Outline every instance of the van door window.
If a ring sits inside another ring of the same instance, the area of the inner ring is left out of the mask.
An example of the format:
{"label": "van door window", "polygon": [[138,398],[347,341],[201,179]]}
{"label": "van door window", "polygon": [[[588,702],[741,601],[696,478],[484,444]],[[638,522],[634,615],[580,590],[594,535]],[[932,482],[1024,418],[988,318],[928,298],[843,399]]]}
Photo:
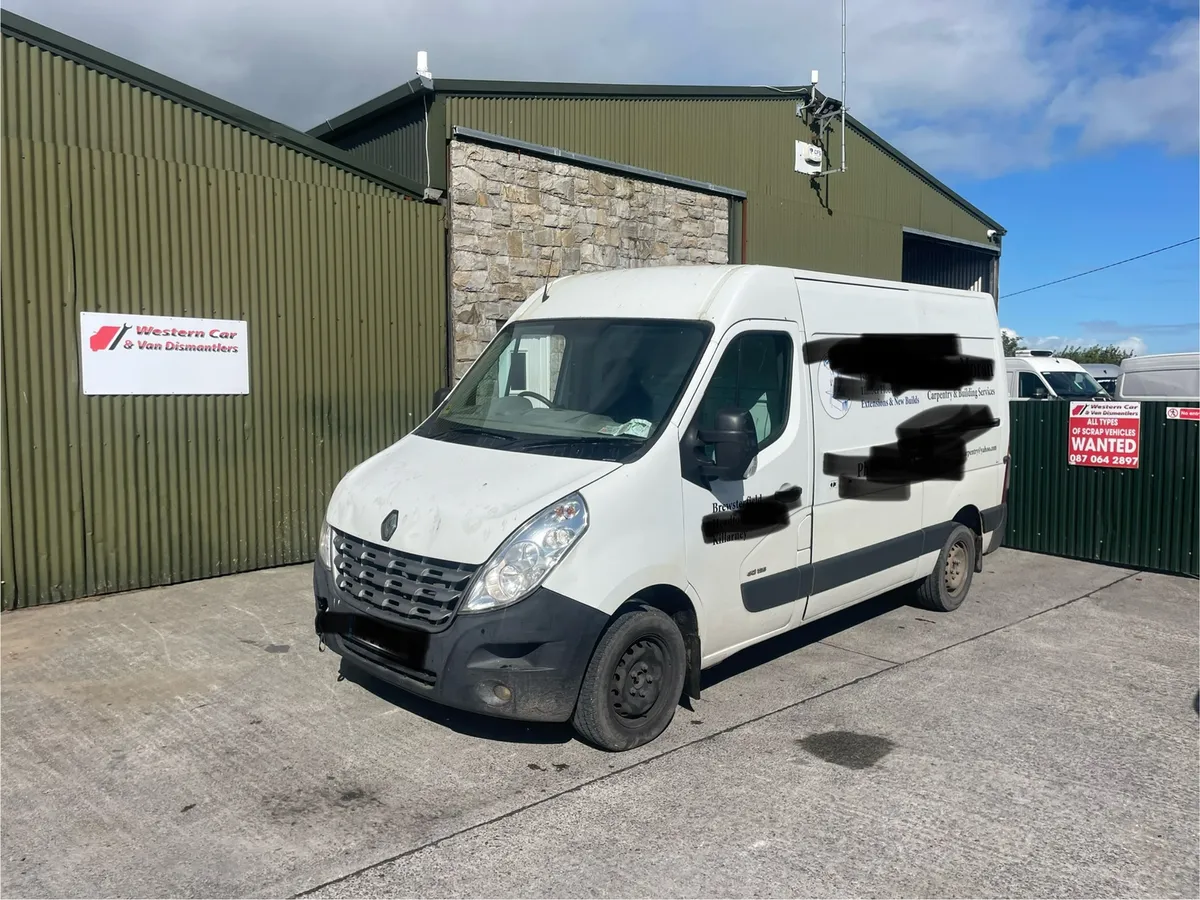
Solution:
{"label": "van door window", "polygon": [[1043,398],[1048,396],[1048,392],[1045,385],[1035,373],[1027,372],[1021,372],[1019,375],[1019,398]]}
{"label": "van door window", "polygon": [[790,397],[793,343],[787,334],[771,332],[747,332],[735,338],[727,347],[702,398],[697,415],[697,422],[701,429],[714,428],[718,411],[730,407],[749,411],[753,420],[760,449],[772,444],[783,431],[787,423]]}

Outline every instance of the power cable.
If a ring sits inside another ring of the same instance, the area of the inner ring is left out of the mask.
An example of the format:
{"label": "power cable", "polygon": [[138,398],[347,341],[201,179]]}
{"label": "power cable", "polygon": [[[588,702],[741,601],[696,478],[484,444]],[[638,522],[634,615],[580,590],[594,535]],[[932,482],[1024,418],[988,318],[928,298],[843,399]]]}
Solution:
{"label": "power cable", "polygon": [[999,299],[1004,299],[1074,279],[1160,253],[1195,242],[1200,240],[1200,236],[1193,238],[1135,256],[1069,276],[1003,295]]}

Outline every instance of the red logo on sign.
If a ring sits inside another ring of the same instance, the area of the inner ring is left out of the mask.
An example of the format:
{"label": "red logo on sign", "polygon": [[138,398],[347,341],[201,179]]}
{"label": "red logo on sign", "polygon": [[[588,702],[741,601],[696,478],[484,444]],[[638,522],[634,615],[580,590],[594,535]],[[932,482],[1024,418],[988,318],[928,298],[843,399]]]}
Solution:
{"label": "red logo on sign", "polygon": [[89,346],[92,351],[112,350],[116,348],[121,338],[128,330],[129,326],[106,325],[101,327],[90,337]]}
{"label": "red logo on sign", "polygon": [[1172,407],[1168,407],[1166,413],[1167,419],[1200,421],[1200,408],[1193,407],[1189,408]]}

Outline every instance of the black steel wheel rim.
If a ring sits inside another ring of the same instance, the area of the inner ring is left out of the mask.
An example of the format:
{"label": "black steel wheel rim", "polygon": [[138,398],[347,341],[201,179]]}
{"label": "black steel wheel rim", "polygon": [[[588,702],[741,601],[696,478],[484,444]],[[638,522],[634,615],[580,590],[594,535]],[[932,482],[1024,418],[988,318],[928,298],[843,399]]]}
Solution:
{"label": "black steel wheel rim", "polygon": [[656,708],[664,695],[662,690],[666,676],[668,652],[664,644],[657,636],[648,635],[632,640],[617,662],[612,673],[609,694],[609,707],[623,725],[635,726],[646,719]]}

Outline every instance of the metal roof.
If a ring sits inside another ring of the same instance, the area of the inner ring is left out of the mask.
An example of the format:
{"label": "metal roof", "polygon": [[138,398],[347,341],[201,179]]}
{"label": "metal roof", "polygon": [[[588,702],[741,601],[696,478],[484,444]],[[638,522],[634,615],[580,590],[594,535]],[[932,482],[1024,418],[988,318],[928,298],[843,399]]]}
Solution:
{"label": "metal roof", "polygon": [[0,13],[0,31],[3,35],[17,39],[140,88],[157,94],[219,120],[414,198],[423,198],[425,186],[386,169],[364,162],[357,157],[301,131],[259,115],[178,81],[3,9]]}
{"label": "metal roof", "polygon": [[[342,133],[362,126],[371,120],[391,113],[427,95],[440,94],[469,97],[507,97],[593,99],[773,100],[798,98],[812,90],[810,86],[725,86],[565,83],[456,79],[436,79],[415,78],[402,85],[310,129],[308,135],[325,140],[332,140]],[[861,136],[890,156],[923,181],[1001,235],[1007,232],[1003,226],[847,112],[846,123]],[[838,100],[827,98],[836,108]]]}

